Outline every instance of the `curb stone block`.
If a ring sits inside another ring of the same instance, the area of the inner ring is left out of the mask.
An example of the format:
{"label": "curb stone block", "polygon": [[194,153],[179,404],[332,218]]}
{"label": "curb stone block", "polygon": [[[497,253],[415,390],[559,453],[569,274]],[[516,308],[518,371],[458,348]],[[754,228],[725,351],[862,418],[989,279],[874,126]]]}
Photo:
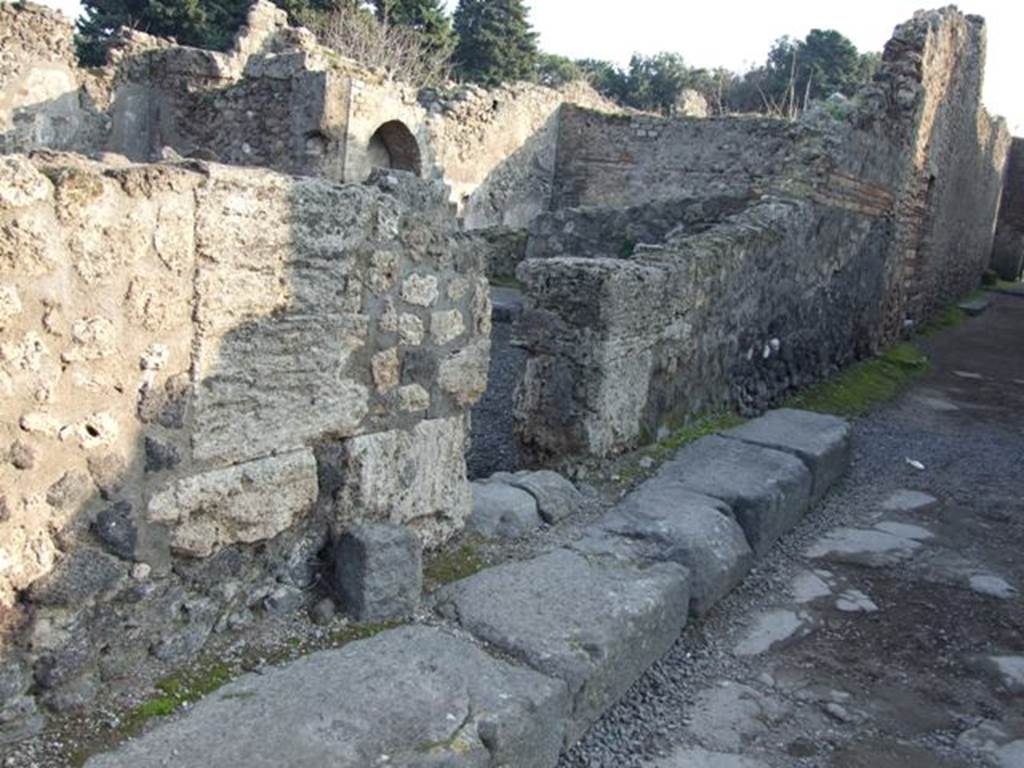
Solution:
{"label": "curb stone block", "polygon": [[488,538],[508,539],[517,537],[541,527],[543,521],[539,515],[535,498],[528,492],[501,482],[473,482],[471,486],[473,498],[473,510],[467,524],[468,528]]}
{"label": "curb stone block", "polygon": [[742,529],[732,517],[728,506],[721,501],[692,492],[675,479],[654,477],[631,493],[614,509],[585,531],[583,537],[571,546],[574,550],[589,554],[608,554],[635,562],[651,561],[674,562],[687,568],[690,574],[690,613],[695,616],[705,615],[714,604],[740,583],[753,564],[753,555]]}
{"label": "curb stone block", "polygon": [[501,474],[500,480],[529,493],[535,498],[541,516],[548,524],[554,524],[578,511],[582,501],[582,495],[570,481],[556,472],[548,470],[518,472],[511,475]]}
{"label": "curb stone block", "polygon": [[334,551],[334,566],[335,586],[345,609],[355,620],[377,622],[408,618],[413,615],[419,603],[422,586],[422,557],[420,543],[414,532],[404,527],[380,524],[365,524],[353,527],[340,536]]}
{"label": "curb stone block", "polygon": [[767,413],[763,416],[722,433],[726,437],[792,454],[804,462],[812,473],[812,503],[819,501],[827,491],[848,469],[852,451],[849,422],[839,417],[807,411],[791,409],[778,409]]}
{"label": "curb stone block", "polygon": [[780,536],[794,526],[807,510],[810,500],[812,481],[810,472],[802,461],[787,453],[717,436],[702,438],[682,448],[673,459],[663,465],[657,477],[677,480],[684,488],[722,500],[729,505],[736,520],[743,529],[751,548],[757,556],[763,555]]}
{"label": "curb stone block", "polygon": [[564,680],[574,705],[566,733],[566,746],[570,746],[657,660],[669,650],[685,624],[689,600],[689,577],[685,568],[674,563],[659,563],[642,568],[607,557],[588,557],[562,548],[530,560],[494,567],[443,588],[438,595],[438,611],[457,621],[467,631],[543,673]]}
{"label": "curb stone block", "polygon": [[322,768],[366,768],[383,764],[392,768],[488,768],[495,766],[550,768],[558,761],[569,704],[565,683],[493,658],[478,647],[434,628],[410,626],[384,632],[371,639],[352,643],[340,649],[315,653],[284,665],[240,677],[194,705],[185,715],[158,727],[113,752],[95,757],[86,763],[88,768],[129,768],[163,764],[184,768]]}

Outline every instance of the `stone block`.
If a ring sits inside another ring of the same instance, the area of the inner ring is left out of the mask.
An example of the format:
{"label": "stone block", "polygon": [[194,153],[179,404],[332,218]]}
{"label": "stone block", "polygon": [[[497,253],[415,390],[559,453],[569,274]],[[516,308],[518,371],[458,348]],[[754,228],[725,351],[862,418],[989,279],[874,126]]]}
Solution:
{"label": "stone block", "polygon": [[86,601],[115,587],[126,574],[126,569],[116,560],[95,549],[79,547],[65,559],[58,562],[51,572],[33,583],[29,591],[29,597],[35,604],[80,608]]}
{"label": "stone block", "polygon": [[851,457],[851,445],[850,424],[845,420],[834,416],[807,411],[790,409],[777,409],[722,434],[727,437],[793,454],[803,461],[812,473],[812,502],[818,502],[827,491],[848,469]]}
{"label": "stone block", "polygon": [[789,454],[727,438],[712,436],[700,439],[681,449],[658,473],[658,477],[677,480],[682,486],[698,493],[722,500],[729,505],[736,520],[743,529],[750,546],[757,556],[763,555],[779,537],[799,521],[807,509],[811,498],[812,476],[802,461]]}
{"label": "stone block", "polygon": [[541,672],[565,681],[574,704],[566,734],[566,746],[573,744],[606,709],[619,699],[636,679],[671,647],[686,622],[689,597],[687,570],[674,563],[660,563],[641,568],[610,558],[588,558],[567,550],[558,550],[534,559],[491,568],[441,589],[437,599],[441,613],[455,618],[464,629]]}
{"label": "stone block", "polygon": [[205,557],[227,544],[256,542],[272,538],[292,525],[296,517],[309,508],[316,499],[318,490],[316,461],[310,449],[301,450],[188,477],[175,481],[150,499],[147,510],[151,521],[169,524],[171,547],[182,555]]}
{"label": "stone block", "polygon": [[556,472],[548,470],[518,472],[505,478],[505,482],[527,492],[535,498],[540,515],[550,524],[554,524],[578,511],[583,497],[571,482]]}
{"label": "stone block", "polygon": [[506,539],[518,537],[538,528],[544,523],[538,512],[538,505],[534,497],[524,490],[500,482],[480,483],[472,483],[473,509],[467,524],[468,528],[488,538]]}
{"label": "stone block", "polygon": [[487,387],[490,358],[490,338],[479,338],[443,359],[439,365],[438,379],[442,390],[451,395],[460,407],[472,406],[482,397]]}
{"label": "stone block", "polygon": [[377,622],[408,619],[414,614],[419,602],[422,589],[422,558],[420,542],[413,532],[403,527],[379,524],[366,524],[353,527],[341,535],[334,549],[334,584],[344,608],[356,621]]}
{"label": "stone block", "polygon": [[342,529],[357,521],[377,521],[414,527],[426,547],[443,542],[455,531],[461,529],[472,508],[465,462],[465,425],[462,417],[451,418],[422,421],[410,430],[393,430],[356,437],[345,441],[341,461],[344,480],[336,496],[337,528]]}
{"label": "stone block", "polygon": [[290,663],[243,676],[192,706],[183,718],[161,726],[107,754],[95,756],[86,763],[88,768],[120,768],[165,762],[214,768],[300,766],[333,766],[337,768],[364,768],[385,763],[396,768],[515,766],[519,768],[549,768],[558,761],[569,703],[564,683],[495,659],[470,642],[455,638],[435,628],[412,626],[392,630],[337,650],[319,652]]}
{"label": "stone block", "polygon": [[623,500],[617,508],[608,513],[587,529],[581,539],[573,544],[573,549],[589,554],[608,554],[639,563],[645,561],[674,562],[687,568],[690,574],[690,612],[697,617],[706,614],[714,604],[741,582],[753,563],[753,554],[740,527],[732,517],[728,506],[721,501],[689,491],[679,482],[670,478],[656,477],[647,481]]}

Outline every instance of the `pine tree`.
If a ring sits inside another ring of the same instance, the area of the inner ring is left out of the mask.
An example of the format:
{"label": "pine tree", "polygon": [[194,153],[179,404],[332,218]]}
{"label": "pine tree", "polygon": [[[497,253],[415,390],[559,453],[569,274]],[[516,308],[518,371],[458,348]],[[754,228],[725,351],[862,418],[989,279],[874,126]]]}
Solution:
{"label": "pine tree", "polygon": [[460,0],[454,15],[455,31],[459,39],[454,58],[457,73],[467,79],[492,84],[509,81],[534,79],[538,53],[536,35],[530,26],[523,0]]}
{"label": "pine tree", "polygon": [[428,50],[449,56],[455,49],[456,39],[451,21],[445,12],[442,0],[373,0],[373,5],[378,20],[383,24],[408,26],[418,30]]}
{"label": "pine tree", "polygon": [[175,38],[181,44],[214,49],[223,49],[229,46],[235,33],[244,20],[249,4],[247,0],[84,0],[82,4],[84,13],[78,24],[78,45],[80,57],[85,64],[102,64],[105,57],[106,48],[112,35],[123,25],[156,35]]}

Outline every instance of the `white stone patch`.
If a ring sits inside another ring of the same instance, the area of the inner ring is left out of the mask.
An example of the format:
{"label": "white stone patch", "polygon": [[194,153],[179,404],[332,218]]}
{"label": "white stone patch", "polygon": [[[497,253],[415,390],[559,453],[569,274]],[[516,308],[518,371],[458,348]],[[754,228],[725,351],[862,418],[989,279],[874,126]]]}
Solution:
{"label": "white stone patch", "polygon": [[898,537],[909,539],[917,541],[922,541],[934,538],[934,534],[926,528],[916,525],[887,521],[876,524],[875,528]]}
{"label": "white stone patch", "polygon": [[954,370],[953,373],[956,376],[960,378],[972,380],[983,380],[983,375],[973,372],[964,371],[958,370]]}
{"label": "white stone patch", "polygon": [[406,313],[401,315],[398,320],[398,330],[401,343],[408,346],[418,346],[423,343],[424,333],[424,325],[421,319],[415,315]]}
{"label": "white stone patch", "polygon": [[[806,604],[818,599],[830,596],[832,592],[831,587],[818,572],[804,571],[794,578],[791,587],[791,592],[795,601],[799,604]],[[824,571],[820,574],[829,573]]]}
{"label": "white stone patch", "polygon": [[878,606],[870,597],[860,590],[852,589],[842,592],[835,604],[837,609],[844,612],[855,613],[859,612],[864,613],[872,613],[878,611]]}
{"label": "white stone patch", "polygon": [[1024,689],[1024,656],[993,656],[989,658],[995,667],[998,673],[1003,679],[1004,685],[1011,690],[1019,690]]}
{"label": "white stone patch", "polygon": [[738,656],[754,656],[765,652],[775,645],[792,637],[806,625],[803,615],[790,610],[781,609],[760,614],[756,619],[744,638],[734,647],[734,654]]}
{"label": "white stone patch", "polygon": [[929,494],[914,490],[900,489],[891,494],[882,504],[882,508],[888,511],[914,511],[927,508],[938,503],[937,499]]}
{"label": "white stone patch", "polygon": [[[902,530],[903,524],[882,523],[874,529],[839,528],[830,532],[809,547],[804,553],[808,557],[817,559],[824,558],[832,558],[853,560],[875,565],[899,562],[912,556],[921,545],[920,540],[930,535],[926,530],[917,526],[905,526],[908,530]],[[894,530],[887,530],[879,526],[899,526]]]}
{"label": "white stone patch", "polygon": [[465,332],[465,326],[461,312],[456,309],[433,312],[431,318],[431,334],[434,344],[443,345],[457,338]]}
{"label": "white stone patch", "polygon": [[977,574],[969,577],[969,585],[971,590],[980,594],[1001,599],[1010,599],[1017,595],[1018,590],[1000,577],[989,574]]}
{"label": "white stone patch", "polygon": [[402,299],[410,304],[426,307],[434,304],[438,297],[439,293],[437,278],[431,275],[411,274],[404,279],[402,287]]}
{"label": "white stone patch", "polygon": [[995,754],[998,768],[1022,768],[1024,765],[1024,740],[1017,740],[1000,748]]}
{"label": "white stone patch", "polygon": [[16,287],[12,285],[0,285],[0,324],[21,313],[22,311],[22,305]]}

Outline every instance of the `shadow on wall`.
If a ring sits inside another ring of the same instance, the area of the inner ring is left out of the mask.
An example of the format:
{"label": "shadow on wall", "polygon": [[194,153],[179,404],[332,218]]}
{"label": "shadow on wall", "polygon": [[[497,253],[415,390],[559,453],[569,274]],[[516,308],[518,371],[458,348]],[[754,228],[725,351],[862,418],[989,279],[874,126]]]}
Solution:
{"label": "shadow on wall", "polygon": [[[474,262],[460,261],[447,245],[447,209],[437,192],[387,177],[376,186],[340,185],[255,171],[201,165],[102,167],[56,154],[36,161],[50,181],[32,173],[28,160],[15,158],[27,197],[0,199],[0,283],[18,275],[18,314],[1,325],[0,371],[12,394],[4,414],[0,504],[3,576],[16,578],[19,565],[30,562],[36,572],[16,582],[17,601],[4,618],[0,743],[27,735],[42,726],[34,702],[61,713],[81,710],[102,692],[115,693],[197,655],[213,634],[238,632],[264,614],[289,613],[326,588],[323,552],[333,530],[363,516],[411,525],[428,541],[442,539],[460,525],[469,508],[463,454],[464,409],[483,386],[453,375],[486,334]],[[352,504],[375,492],[381,496],[376,507]],[[407,487],[416,500],[392,495]]]}
{"label": "shadow on wall", "polygon": [[[97,107],[91,94],[75,82],[74,76],[67,67],[37,65],[28,70],[19,81],[9,85],[0,95],[0,155],[32,151],[41,147],[57,150],[86,150],[96,144],[108,119]],[[26,95],[39,100],[32,103],[23,102]]]}

